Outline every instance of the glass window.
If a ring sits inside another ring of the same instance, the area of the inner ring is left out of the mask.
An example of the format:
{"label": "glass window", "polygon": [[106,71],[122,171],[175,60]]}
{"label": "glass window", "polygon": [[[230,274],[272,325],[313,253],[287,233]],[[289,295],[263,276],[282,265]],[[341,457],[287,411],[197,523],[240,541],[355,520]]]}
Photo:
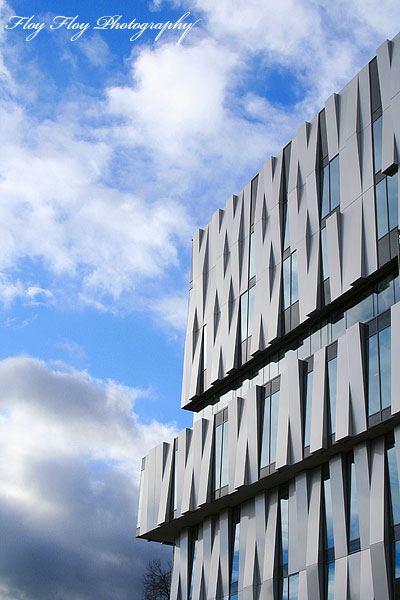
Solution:
{"label": "glass window", "polygon": [[392,517],[391,521],[393,526],[400,524],[400,496],[399,479],[398,472],[395,445],[387,449],[387,460],[389,476],[390,490],[390,500]]}
{"label": "glass window", "polygon": [[328,414],[329,418],[329,425],[328,430],[330,435],[334,434],[336,430],[336,405],[337,383],[337,357],[335,356],[327,362],[328,371],[327,369],[328,381],[327,391],[328,395],[328,404],[329,410]]}
{"label": "glass window", "polygon": [[255,291],[256,287],[254,285],[249,291],[249,298],[248,319],[248,337],[252,335],[252,329],[253,321],[254,309]]}
{"label": "glass window", "polygon": [[288,582],[288,599],[291,600],[298,600],[298,590],[299,576],[297,573],[290,576],[289,575]]}
{"label": "glass window", "polygon": [[340,193],[339,170],[339,156],[336,156],[330,163],[330,199],[331,203],[330,208],[331,211],[338,207],[340,203]]}
{"label": "glass window", "polygon": [[340,187],[339,164],[339,155],[338,155],[322,168],[321,183],[321,220],[325,217],[340,205]]}
{"label": "glass window", "polygon": [[226,408],[215,414],[215,434],[214,457],[214,487],[217,497],[219,497],[220,491],[224,486],[228,485],[229,478],[228,471],[228,409]]}
{"label": "glass window", "polygon": [[389,230],[391,230],[398,226],[398,174],[397,172],[392,176],[387,178],[388,209],[389,213]]}
{"label": "glass window", "polygon": [[354,460],[350,463],[349,474],[349,553],[360,550],[360,534],[359,527],[358,504],[356,481],[356,476],[355,463]]}
{"label": "glass window", "polygon": [[241,327],[241,342],[247,339],[247,334],[248,312],[248,291],[241,295],[240,300]]}
{"label": "glass window", "polygon": [[188,573],[190,584],[188,596],[188,600],[192,600],[193,588],[194,572],[194,568],[196,560],[198,536],[198,532],[197,527],[192,530],[191,550],[190,557],[190,561],[188,567]]}
{"label": "glass window", "polygon": [[335,566],[335,562],[333,561],[329,563],[328,564],[327,585],[327,600],[334,600],[334,586]]}
{"label": "glass window", "polygon": [[299,298],[298,291],[297,258],[297,254],[294,250],[283,262],[283,296],[284,310],[300,299]]}
{"label": "glass window", "polygon": [[290,235],[289,216],[288,205],[287,200],[286,200],[283,205],[283,210],[282,210],[284,226],[284,233],[283,250],[285,250],[290,247]]}
{"label": "glass window", "polygon": [[260,469],[275,462],[276,458],[276,443],[277,437],[278,415],[280,390],[278,390],[271,393],[267,394],[264,399],[262,407],[262,423],[261,446]]}
{"label": "glass window", "polygon": [[280,541],[280,570],[281,590],[282,590],[281,597],[283,599],[289,600],[288,561],[288,544],[289,526],[288,521],[289,517],[288,510],[288,497],[280,497],[280,534],[281,532]]}
{"label": "glass window", "polygon": [[368,415],[371,416],[391,406],[391,340],[390,313],[383,313],[382,316],[370,322],[368,326],[369,335],[367,341],[368,381]]}
{"label": "glass window", "polygon": [[329,192],[329,164],[323,168],[322,173],[322,190],[321,213],[321,218],[325,217],[330,211]]}
{"label": "glass window", "polygon": [[254,239],[254,232],[252,232],[250,236],[250,246],[249,267],[249,280],[253,278],[256,274],[255,267],[255,260]]}
{"label": "glass window", "polygon": [[283,281],[284,295],[283,293],[284,299],[284,309],[288,308],[291,304],[290,297],[290,282],[291,278],[290,271],[290,264],[291,260],[290,256],[283,261]]}
{"label": "glass window", "polygon": [[374,164],[375,174],[381,170],[382,158],[382,117],[380,117],[374,121],[373,126],[373,144]]}
{"label": "glass window", "polygon": [[321,246],[322,268],[322,280],[325,281],[329,277],[328,256],[327,232],[327,228],[325,226],[321,231]]}
{"label": "glass window", "polygon": [[142,467],[140,477],[139,496],[138,507],[137,524],[137,528],[140,528],[141,524],[142,505],[143,501],[143,495],[144,479],[145,459],[143,459],[142,462]]}
{"label": "glass window", "polygon": [[230,587],[230,591],[229,600],[238,600],[238,591],[239,569],[239,561],[240,539],[240,522],[238,521],[233,524],[233,534],[232,557],[231,568]]}
{"label": "glass window", "polygon": [[[332,511],[331,488],[331,482],[329,477],[324,479],[324,492],[325,514],[325,549],[329,550],[334,548],[334,539],[333,520]],[[333,556],[328,558],[334,558]]]}
{"label": "glass window", "polygon": [[305,386],[304,403],[305,401],[304,410],[304,446],[306,447],[310,445],[311,423],[312,397],[313,373],[312,370],[305,374]]}
{"label": "glass window", "polygon": [[389,231],[388,226],[387,199],[386,201],[386,180],[382,179],[375,187],[376,201],[377,227],[377,233],[378,239],[382,238]]}
{"label": "glass window", "polygon": [[173,500],[172,504],[173,508],[173,512],[177,510],[177,505],[178,491],[177,487],[178,479],[178,441],[176,438],[174,441],[174,479],[173,496]]}

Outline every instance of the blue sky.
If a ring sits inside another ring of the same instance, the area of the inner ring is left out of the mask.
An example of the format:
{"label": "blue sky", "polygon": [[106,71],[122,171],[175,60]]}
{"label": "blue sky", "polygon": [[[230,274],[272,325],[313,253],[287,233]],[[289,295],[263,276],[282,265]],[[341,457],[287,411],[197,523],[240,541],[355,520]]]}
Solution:
{"label": "blue sky", "polygon": [[[0,522],[6,523],[0,556],[0,600],[93,600],[138,598],[145,561],[168,551],[134,539],[139,465],[148,449],[191,423],[191,415],[179,409],[192,233],[260,170],[265,159],[280,150],[294,135],[303,121],[312,118],[329,95],[338,90],[373,57],[380,42],[397,34],[400,9],[396,1],[311,2],[304,0],[230,2],[226,0],[88,1],[0,0],[0,453]],[[181,31],[166,30],[156,42],[157,31],[148,29],[137,39],[130,41],[133,30],[94,30],[98,18],[121,14],[120,22],[174,23],[187,13],[184,22],[196,22],[179,45]],[[30,41],[25,41],[34,29],[4,29],[17,15],[45,25]],[[70,40],[80,29],[49,29],[61,15],[89,25],[77,40]]]}

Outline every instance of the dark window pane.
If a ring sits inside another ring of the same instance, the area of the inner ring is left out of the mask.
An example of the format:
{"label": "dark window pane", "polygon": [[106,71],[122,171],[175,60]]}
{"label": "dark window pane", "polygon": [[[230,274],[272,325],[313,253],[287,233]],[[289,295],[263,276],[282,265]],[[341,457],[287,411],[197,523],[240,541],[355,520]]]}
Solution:
{"label": "dark window pane", "polygon": [[330,416],[330,429],[329,433],[331,434],[335,433],[336,429],[336,402],[337,380],[337,357],[328,362],[328,396]]}
{"label": "dark window pane", "polygon": [[378,345],[377,340],[377,336],[376,334],[368,338],[368,414],[370,415],[374,414],[380,410],[379,383]]}
{"label": "dark window pane", "polygon": [[387,449],[387,456],[388,466],[391,497],[392,519],[392,524],[395,525],[400,524],[400,499],[399,480],[395,447]]}
{"label": "dark window pane", "polygon": [[306,376],[306,382],[305,405],[305,411],[304,434],[304,446],[310,446],[311,418],[312,396],[313,373],[311,370]]}
{"label": "dark window pane", "polygon": [[291,304],[295,303],[299,299],[298,290],[298,284],[297,261],[297,253],[293,252],[291,256],[292,261],[291,268]]}
{"label": "dark window pane", "polygon": [[241,325],[241,342],[247,339],[247,333],[248,311],[248,292],[245,292],[240,298]]}
{"label": "dark window pane", "polygon": [[330,211],[329,206],[329,165],[327,165],[323,168],[322,175],[322,187],[321,210],[321,218],[325,217]]}
{"label": "dark window pane", "polygon": [[196,559],[197,547],[197,539],[195,539],[193,543],[193,551],[191,564],[189,568],[191,574],[190,577],[190,583],[189,600],[193,599],[192,598],[193,586],[194,572],[194,568]]}
{"label": "dark window pane", "polygon": [[386,189],[386,180],[384,179],[376,185],[376,202],[377,224],[377,233],[378,239],[382,238],[388,231],[388,217],[387,212]]}
{"label": "dark window pane", "polygon": [[271,412],[270,435],[270,463],[274,463],[276,459],[276,443],[277,439],[278,417],[279,404],[280,390],[271,395]]}
{"label": "dark window pane", "polygon": [[290,256],[283,261],[283,292],[284,306],[284,310],[290,306]]}
{"label": "dark window pane", "polygon": [[379,117],[373,124],[373,135],[374,157],[374,163],[375,173],[381,170],[382,152],[382,117]]}
{"label": "dark window pane", "polygon": [[339,155],[330,162],[330,201],[331,199],[330,209],[331,211],[335,208],[340,205],[340,195],[339,172]]}
{"label": "dark window pane", "polygon": [[398,174],[396,173],[391,177],[387,177],[388,209],[389,207],[389,231],[398,226]]}
{"label": "dark window pane", "polygon": [[322,267],[322,279],[323,281],[329,277],[328,256],[327,232],[327,227],[324,227],[321,231],[321,245]]}
{"label": "dark window pane", "polygon": [[350,508],[349,531],[349,542],[360,538],[358,508],[357,490],[356,483],[356,478],[355,463],[353,461],[350,468]]}
{"label": "dark window pane", "polygon": [[379,347],[380,369],[381,399],[381,409],[388,408],[391,404],[391,355],[391,328],[389,327],[379,332]]}

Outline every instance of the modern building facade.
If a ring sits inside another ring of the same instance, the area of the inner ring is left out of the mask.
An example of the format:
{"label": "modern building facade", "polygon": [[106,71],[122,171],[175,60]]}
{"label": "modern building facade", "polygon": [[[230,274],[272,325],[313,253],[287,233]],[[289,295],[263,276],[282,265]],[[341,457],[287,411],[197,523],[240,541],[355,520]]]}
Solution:
{"label": "modern building facade", "polygon": [[176,439],[158,446],[143,458],[137,536],[174,545],[171,600],[295,600],[390,600],[400,597],[400,330],[398,161],[400,156],[400,35],[379,47],[376,57],[338,94],[331,95],[322,111],[309,123],[303,123],[294,139],[275,157],[270,158],[257,176],[194,236],[188,321],[183,376],[182,407],[194,411],[193,427],[180,432]]}

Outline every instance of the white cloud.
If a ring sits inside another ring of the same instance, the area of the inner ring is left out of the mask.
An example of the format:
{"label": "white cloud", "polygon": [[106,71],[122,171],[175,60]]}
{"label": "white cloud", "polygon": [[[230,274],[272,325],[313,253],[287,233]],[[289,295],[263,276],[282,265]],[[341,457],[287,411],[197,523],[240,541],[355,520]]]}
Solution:
{"label": "white cloud", "polygon": [[141,456],[160,441],[170,439],[175,433],[174,428],[154,422],[149,425],[140,424],[133,410],[135,398],[148,392],[120,385],[115,382],[94,380],[87,374],[71,370],[57,370],[34,358],[16,357],[0,362],[0,450],[2,458],[0,465],[0,519],[2,523],[2,542],[8,554],[0,560],[0,581],[12,598],[26,597],[30,599],[51,600],[55,597],[90,600],[113,599],[123,600],[132,597],[132,590],[140,588],[141,573],[150,555],[160,551],[156,546],[148,550],[146,544],[135,539],[137,495]]}

